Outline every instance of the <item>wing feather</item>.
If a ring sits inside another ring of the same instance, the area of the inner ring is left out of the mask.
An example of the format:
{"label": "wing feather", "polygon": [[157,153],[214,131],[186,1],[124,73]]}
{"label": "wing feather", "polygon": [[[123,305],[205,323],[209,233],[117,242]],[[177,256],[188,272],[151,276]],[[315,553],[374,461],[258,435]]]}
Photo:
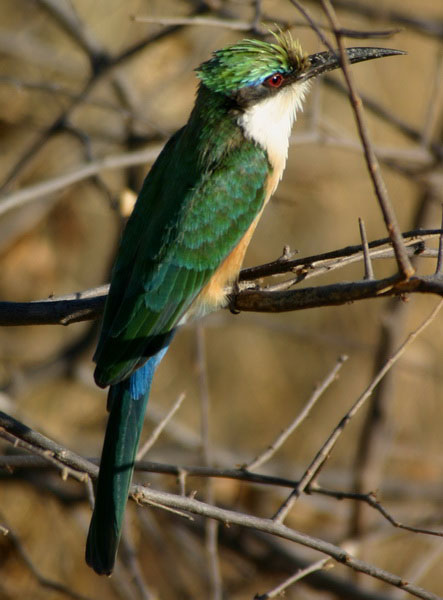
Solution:
{"label": "wing feather", "polygon": [[171,139],[146,178],[135,208],[123,234],[119,253],[113,273],[109,297],[107,302],[100,341],[94,358],[97,362],[96,381],[103,386],[115,383],[125,378],[157,349],[160,342],[176,325],[226,256],[236,247],[263,205],[269,165],[265,151],[243,137],[240,144],[232,144],[229,149],[211,169],[202,169],[195,152],[183,153],[184,129]]}

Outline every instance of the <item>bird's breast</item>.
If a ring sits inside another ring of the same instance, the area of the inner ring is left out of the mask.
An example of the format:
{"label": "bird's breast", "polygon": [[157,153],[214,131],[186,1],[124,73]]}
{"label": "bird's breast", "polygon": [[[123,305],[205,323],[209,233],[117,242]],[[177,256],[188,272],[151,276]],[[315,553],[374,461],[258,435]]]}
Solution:
{"label": "bird's breast", "polygon": [[185,318],[182,322],[188,321],[195,317],[199,317],[227,305],[227,295],[229,291],[229,287],[237,278],[243,263],[244,257],[256,227],[262,215],[265,206],[269,200],[277,185],[280,178],[280,172],[271,171],[266,183],[266,193],[263,205],[260,211],[256,216],[239,242],[223,261],[213,274],[208,282],[202,290],[186,314]]}
{"label": "bird's breast", "polygon": [[252,140],[266,150],[270,164],[278,177],[277,182],[281,177],[286,163],[290,136],[293,123],[296,117],[296,112],[302,108],[302,103],[308,88],[308,82],[281,89],[278,93],[256,103],[245,110],[239,118],[238,122],[246,137]]}

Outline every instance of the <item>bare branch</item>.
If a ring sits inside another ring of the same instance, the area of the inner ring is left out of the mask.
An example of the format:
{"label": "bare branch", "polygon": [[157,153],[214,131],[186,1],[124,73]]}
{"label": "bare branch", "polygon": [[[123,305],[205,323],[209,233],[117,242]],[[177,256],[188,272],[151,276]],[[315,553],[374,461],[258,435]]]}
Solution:
{"label": "bare branch", "polygon": [[[429,293],[439,295],[443,295],[443,281],[437,273],[433,276],[412,277],[408,282],[401,282],[397,276],[380,280],[352,282],[285,291],[258,288],[257,284],[249,285],[231,297],[231,308],[238,311],[279,312],[299,310],[316,307],[340,305],[359,300],[370,298],[385,297],[408,293]],[[41,301],[25,302],[0,302],[0,326],[59,324],[63,325],[98,318],[103,310],[108,286],[101,287],[60,297],[49,298]],[[284,290],[309,277],[314,267],[327,272],[355,261],[361,260],[362,256],[352,256],[361,252],[362,246],[358,245],[331,252],[294,260],[279,260],[263,265],[243,270],[240,275],[240,281],[258,279],[272,275],[296,272],[298,276],[283,286]],[[415,254],[420,254],[424,248],[419,240],[438,235],[442,230],[418,230],[403,234],[412,238],[410,244],[419,244],[411,251]],[[371,249],[387,244],[387,238],[368,243]],[[385,250],[370,252],[371,257],[386,256]],[[345,256],[336,263],[326,262]]]}
{"label": "bare branch", "polygon": [[80,456],[21,423],[12,417],[0,411],[0,429],[24,443],[26,448],[35,453],[39,454],[47,460],[63,470],[67,467],[71,468],[75,471],[95,477],[98,475],[98,467]]}
{"label": "bare branch", "polygon": [[22,189],[0,197],[0,216],[11,210],[25,205],[30,202],[42,197],[51,195],[81,181],[91,177],[105,170],[111,170],[153,162],[161,151],[162,145],[154,145],[138,151],[135,151],[107,157],[86,163],[73,171]]}
{"label": "bare branch", "polygon": [[126,526],[124,527],[120,547],[122,551],[122,560],[126,565],[133,581],[138,591],[141,600],[155,600],[156,596],[152,592],[146,582],[140,564],[135,546],[128,523],[126,521]]}
{"label": "bare branch", "polygon": [[93,36],[89,34],[88,30],[78,18],[73,9],[72,5],[58,2],[58,0],[37,0],[39,6],[47,12],[58,24],[65,33],[81,47],[91,61],[93,67],[93,62],[96,57],[107,55],[105,50]]}
{"label": "bare branch", "polygon": [[138,486],[134,486],[139,502],[150,502],[154,501],[160,505],[186,511],[219,521],[227,526],[236,525],[257,530],[289,540],[301,545],[326,554],[338,562],[358,572],[363,573],[398,588],[403,589],[413,595],[424,600],[442,600],[437,595],[404,580],[400,577],[354,557],[343,549],[320,539],[300,533],[276,521],[243,514],[234,511],[208,505],[193,498],[185,497]]}
{"label": "bare branch", "polygon": [[[331,259],[351,257],[360,253],[363,251],[363,245],[353,245],[333,251],[297,259],[283,260],[281,258],[266,264],[248,268],[242,270],[239,279],[240,281],[257,279],[270,276],[289,272],[299,267],[306,269],[312,266],[319,266],[320,261],[327,261]],[[405,239],[405,243],[412,244],[423,241],[432,237],[439,235],[443,230],[439,229],[426,230],[420,229],[416,229],[402,234]],[[368,243],[368,248],[373,249],[378,248],[390,244],[390,238],[382,238]],[[378,254],[371,252],[370,254],[371,258],[376,258]],[[416,248],[413,253],[420,254],[420,249]],[[330,270],[330,263],[327,266],[328,273]],[[357,259],[361,260],[361,256]]]}
{"label": "bare branch", "polygon": [[144,457],[157,440],[168,423],[173,417],[180,407],[182,403],[186,396],[184,393],[181,393],[174,404],[161,421],[155,428],[148,439],[145,442],[139,450],[137,454],[136,460],[139,461]]}
{"label": "bare branch", "polygon": [[392,242],[396,255],[399,270],[405,280],[414,275],[414,270],[406,254],[398,223],[389,199],[387,189],[382,178],[378,162],[370,140],[362,109],[362,103],[354,84],[349,67],[349,63],[340,30],[340,26],[334,10],[329,0],[322,0],[322,5],[334,31],[340,53],[341,65],[348,87],[351,101],[368,169],[383,216],[387,230]]}
{"label": "bare branch", "polygon": [[[41,574],[41,573],[33,563],[28,553],[25,549],[19,537],[11,527],[7,524],[7,533],[8,539],[25,565],[31,575],[38,583],[42,587],[59,593],[75,600],[90,600],[90,598],[78,593],[61,583],[48,578]],[[3,522],[5,522],[4,516],[0,516]]]}
{"label": "bare branch", "polygon": [[[212,461],[211,443],[210,434],[210,402],[209,385],[207,369],[206,342],[204,328],[200,321],[196,328],[196,344],[197,372],[199,387],[201,421],[200,426],[201,449],[200,454],[204,466],[210,466]],[[205,523],[205,544],[207,559],[207,567],[209,575],[211,596],[212,600],[221,600],[223,595],[223,589],[218,547],[218,522],[210,520]],[[215,500],[215,495],[213,481],[209,479],[205,482],[204,491],[204,496],[207,503],[214,504]]]}
{"label": "bare branch", "polygon": [[[216,27],[225,28],[233,31],[250,32],[257,31],[254,25],[254,22],[234,19],[223,19],[208,17],[161,17],[139,16],[132,16],[133,21],[140,23],[144,23],[155,24],[165,26],[175,26],[180,25],[193,26]],[[266,33],[265,28],[260,33]]]}
{"label": "bare branch", "polygon": [[247,470],[254,470],[269,460],[295,430],[308,416],[310,412],[318,400],[337,377],[339,371],[348,357],[346,356],[341,356],[331,371],[327,376],[316,388],[301,412],[279,435],[269,447],[246,465],[243,468]]}
{"label": "bare branch", "polygon": [[322,446],[305,472],[297,486],[282,505],[274,516],[275,521],[281,522],[285,519],[295,502],[310,483],[316,477],[326,461],[340,436],[349,422],[364,404],[380,381],[398,360],[409,346],[416,338],[434,319],[443,305],[443,298],[426,319],[415,331],[410,334],[398,349],[385,364],[351,408],[338,424]]}
{"label": "bare branch", "polygon": [[[334,5],[339,8],[368,17],[377,21],[381,19],[413,29],[423,34],[440,39],[443,37],[443,20],[436,18],[426,18],[421,15],[417,16],[397,9],[392,9],[387,6],[371,2],[355,2],[355,0],[334,0]],[[322,0],[316,0],[318,4]]]}
{"label": "bare branch", "polygon": [[364,222],[360,217],[359,219],[359,229],[362,242],[363,249],[364,261],[365,270],[364,279],[369,280],[374,280],[374,274],[372,266],[371,257],[370,259],[369,249]]}
{"label": "bare branch", "polygon": [[263,594],[257,594],[254,598],[254,600],[266,600],[274,598],[281,595],[284,590],[298,581],[302,579],[313,572],[325,569],[332,565],[328,564],[331,559],[327,558],[326,559],[322,559],[308,566],[303,569],[298,570],[293,576],[289,578],[281,584],[276,587],[272,590]]}
{"label": "bare branch", "polygon": [[[184,495],[184,480],[188,477],[215,478],[228,479],[250,483],[256,485],[262,485],[294,489],[300,481],[275,476],[251,472],[242,468],[238,469],[226,469],[196,465],[176,465],[147,461],[137,461],[135,465],[135,472],[141,472],[163,474],[177,478],[181,483],[180,495]],[[341,500],[351,500],[366,504],[376,510],[390,523],[397,528],[407,530],[412,532],[441,537],[442,532],[427,528],[408,525],[401,522],[389,513],[373,492],[367,493],[350,492],[341,490],[328,489],[315,483],[311,482],[305,491],[309,494],[317,494]],[[60,469],[60,465],[50,461],[40,453],[38,448],[29,443],[28,449],[31,455],[14,455],[0,456],[0,467],[12,471],[19,469]],[[88,459],[89,475],[95,479],[99,470],[93,468],[99,463],[98,459]],[[428,501],[431,497],[431,491],[424,489],[422,494]],[[75,468],[76,459],[71,455],[70,464]],[[91,481],[89,476],[85,483],[90,491]],[[440,495],[433,500],[440,502]],[[411,489],[406,492],[411,495]],[[65,449],[65,454],[70,452]],[[62,458],[59,463],[64,463]],[[78,464],[76,470],[80,470]],[[89,504],[93,504],[93,498]]]}
{"label": "bare branch", "polygon": [[365,503],[377,511],[392,525],[397,528],[417,533],[439,537],[443,537],[443,531],[439,531],[422,527],[407,525],[401,522],[391,515],[382,505],[378,499],[376,492],[365,493],[334,491],[322,488],[313,482],[306,490],[308,493],[315,492],[325,496],[334,497],[340,500],[348,499]]}

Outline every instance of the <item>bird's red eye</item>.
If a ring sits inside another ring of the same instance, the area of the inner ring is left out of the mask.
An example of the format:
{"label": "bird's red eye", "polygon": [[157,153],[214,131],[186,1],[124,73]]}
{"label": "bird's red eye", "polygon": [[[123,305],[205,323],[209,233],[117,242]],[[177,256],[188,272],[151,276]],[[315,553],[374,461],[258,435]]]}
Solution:
{"label": "bird's red eye", "polygon": [[275,73],[269,77],[265,80],[265,84],[269,86],[269,87],[278,88],[282,85],[284,79],[283,75],[279,73]]}

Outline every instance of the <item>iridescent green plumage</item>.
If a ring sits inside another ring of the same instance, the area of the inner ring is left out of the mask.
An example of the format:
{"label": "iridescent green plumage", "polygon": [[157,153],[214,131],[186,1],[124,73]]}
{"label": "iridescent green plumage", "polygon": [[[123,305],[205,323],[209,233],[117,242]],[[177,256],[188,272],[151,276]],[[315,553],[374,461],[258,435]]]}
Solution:
{"label": "iridescent green plumage", "polygon": [[247,39],[234,45],[214,52],[212,58],[201,65],[196,71],[199,77],[207,87],[216,92],[227,93],[237,90],[245,86],[256,85],[263,82],[267,77],[274,73],[289,73],[298,69],[305,69],[308,65],[307,57],[303,52],[298,41],[294,40],[289,32],[281,33],[272,33],[277,43],[270,43],[260,40],[251,40]]}
{"label": "iridescent green plumage", "polygon": [[[95,506],[87,540],[86,561],[99,574],[110,574],[113,570],[136,453],[153,375],[174,334],[175,328],[194,311],[214,309],[225,299],[224,286],[236,276],[258,216],[282,174],[292,119],[303,93],[298,96],[293,86],[339,65],[336,56],[325,52],[307,58],[290,35],[279,32],[273,44],[255,40],[246,40],[217,52],[196,70],[201,81],[195,105],[187,125],[171,137],[146,178],[134,209],[125,229],[114,268],[99,341],[94,358],[96,362],[95,380],[102,388],[111,385],[108,396],[109,419],[102,454]],[[351,49],[350,59],[353,63],[397,52],[383,49]],[[278,89],[267,79],[277,74]]]}
{"label": "iridescent green plumage", "polygon": [[223,100],[204,109],[208,102],[208,91],[202,87],[194,110],[187,125],[171,138],[145,180],[133,213],[126,227],[114,269],[99,343],[95,356],[97,364],[95,376],[98,384],[104,387],[128,377],[132,371],[161,346],[163,336],[172,330],[222,261],[240,240],[263,204],[269,165],[265,151],[246,139],[234,121],[225,117]]}
{"label": "iridescent green plumage", "polygon": [[178,323],[225,258],[237,245],[263,206],[269,164],[266,152],[244,136],[233,117],[227,115],[224,97],[212,98],[206,87],[202,86],[188,124],[170,139],[146,178],[132,214],[125,229],[114,268],[99,341],[94,358],[97,364],[95,374],[96,383],[103,387],[111,385],[108,399],[109,419],[102,456],[96,503],[87,541],[86,560],[99,574],[108,574],[112,571],[120,536],[124,511],[153,372]]}

